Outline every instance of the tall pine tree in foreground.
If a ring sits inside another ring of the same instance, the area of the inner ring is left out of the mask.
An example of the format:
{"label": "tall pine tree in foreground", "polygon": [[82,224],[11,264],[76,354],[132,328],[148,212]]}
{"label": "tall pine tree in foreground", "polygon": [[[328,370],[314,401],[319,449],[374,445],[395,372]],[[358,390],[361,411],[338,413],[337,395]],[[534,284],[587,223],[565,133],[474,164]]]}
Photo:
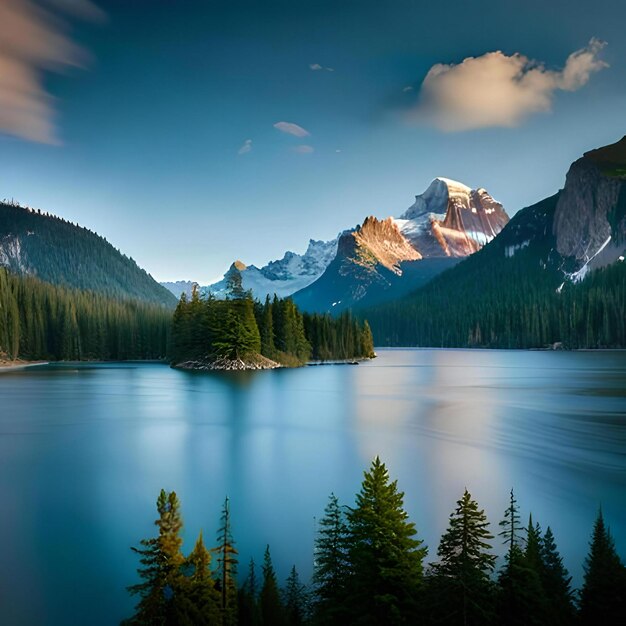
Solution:
{"label": "tall pine tree in foreground", "polygon": [[441,539],[438,550],[439,562],[433,565],[429,590],[432,595],[430,602],[434,602],[434,612],[437,616],[437,623],[445,624],[474,625],[478,626],[491,623],[493,619],[494,587],[490,577],[495,565],[495,556],[490,553],[491,545],[487,542],[493,538],[488,529],[489,524],[484,513],[466,489],[455,510],[451,515],[448,528]]}
{"label": "tall pine tree in foreground", "polygon": [[309,598],[306,590],[306,586],[301,583],[295,566],[294,564],[287,579],[283,594],[287,626],[301,626],[306,623],[308,615]]}
{"label": "tall pine tree in foreground", "polygon": [[255,563],[252,558],[249,563],[248,574],[243,584],[238,591],[238,626],[260,626],[261,622],[261,618],[257,598],[257,591],[258,593]]}
{"label": "tall pine tree in foreground", "polygon": [[221,525],[218,531],[218,546],[213,549],[217,556],[218,567],[217,572],[217,586],[221,595],[222,624],[229,625],[236,624],[237,604],[236,576],[237,572],[237,551],[234,546],[231,528],[230,509],[230,502],[227,496],[222,507]]}
{"label": "tall pine tree in foreground", "polygon": [[422,545],[422,541],[415,538],[416,533],[415,524],[408,521],[408,515],[403,507],[404,494],[397,489],[397,481],[390,482],[388,470],[377,456],[365,474],[360,491],[356,497],[356,506],[347,511],[350,573],[346,608],[349,614],[348,623],[368,625],[413,623],[417,611],[418,597],[423,571],[422,563],[427,551]]}
{"label": "tall pine tree in foreground", "polygon": [[504,565],[500,573],[499,582],[498,623],[505,625],[542,625],[544,605],[539,575],[528,563],[523,546],[523,527],[520,522],[519,509],[512,489],[511,491],[509,505],[505,511],[504,518],[500,523],[502,530],[499,534],[503,538],[503,542],[507,549]]}
{"label": "tall pine tree in foreground", "polygon": [[201,531],[194,548],[185,561],[186,588],[189,601],[191,623],[198,626],[212,626],[222,623],[220,595],[216,589],[210,566],[211,562],[211,555],[205,546]]}
{"label": "tall pine tree in foreground", "polygon": [[180,513],[180,505],[175,492],[169,493],[162,489],[156,502],[159,516],[155,523],[159,530],[158,537],[141,540],[141,548],[131,548],[140,558],[141,567],[137,570],[142,582],[127,588],[132,595],[138,595],[140,599],[136,609],[136,614],[125,623],[136,625],[165,625],[174,624],[180,621],[179,616],[183,610],[184,580],[181,568],[184,561],[181,551],[182,540],[180,534],[183,525]]}
{"label": "tall pine tree in foreground", "polygon": [[585,572],[583,585],[580,598],[580,617],[582,624],[591,626],[597,624],[609,625],[623,623],[626,618],[626,571],[616,551],[613,538],[603,519],[602,511],[600,510],[594,524],[589,553],[586,559],[584,568]]}
{"label": "tall pine tree in foreground", "polygon": [[571,587],[571,578],[563,564],[562,558],[558,551],[552,530],[548,525],[544,535],[541,550],[543,569],[543,575],[542,579],[544,592],[548,603],[548,622],[557,626],[564,626],[573,622],[575,613],[573,601],[573,593]]}
{"label": "tall pine tree in foreground", "polygon": [[346,595],[346,587],[349,571],[347,548],[347,541],[348,533],[344,514],[335,495],[331,494],[323,517],[319,523],[318,534],[315,541],[315,545],[313,582],[316,600],[314,610],[316,621],[321,624],[340,626],[345,623],[343,605]]}
{"label": "tall pine tree in foreground", "polygon": [[272,563],[269,545],[267,545],[264,555],[263,569],[263,580],[259,598],[259,605],[263,626],[284,626],[285,622],[285,615],[283,606],[281,600],[275,571]]}

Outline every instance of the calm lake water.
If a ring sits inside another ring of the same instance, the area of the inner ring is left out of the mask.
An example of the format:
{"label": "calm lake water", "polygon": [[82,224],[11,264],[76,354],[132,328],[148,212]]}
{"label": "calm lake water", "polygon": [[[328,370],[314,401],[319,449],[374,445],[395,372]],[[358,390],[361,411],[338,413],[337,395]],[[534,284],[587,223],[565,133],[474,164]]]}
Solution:
{"label": "calm lake water", "polygon": [[306,580],[311,574],[315,516],[321,516],[331,490],[349,505],[373,456],[380,455],[406,495],[405,506],[435,558],[438,539],[457,500],[466,486],[486,511],[496,533],[511,487],[515,488],[524,519],[530,511],[543,527],[550,524],[575,582],[579,583],[593,521],[600,503],[622,556],[626,558],[626,352],[532,352],[440,350],[380,350],[377,360],[357,366],[331,366],[249,373],[210,374],[181,372],[156,364],[59,365],[0,373],[0,620],[4,624],[113,624],[132,613],[133,604],[124,587],[135,582],[136,559],[128,547],[154,533],[155,501],[161,487],[179,493],[185,525],[185,551],[190,550],[201,527],[208,544],[214,537],[224,496],[231,497],[234,534],[244,572],[251,556],[259,563],[268,542],[281,580],[294,563]]}

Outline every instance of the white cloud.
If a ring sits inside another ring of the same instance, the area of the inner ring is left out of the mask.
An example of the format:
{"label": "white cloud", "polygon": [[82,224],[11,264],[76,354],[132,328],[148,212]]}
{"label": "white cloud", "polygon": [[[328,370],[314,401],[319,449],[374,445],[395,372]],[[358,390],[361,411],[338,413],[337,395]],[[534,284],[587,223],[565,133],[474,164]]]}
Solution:
{"label": "white cloud", "polygon": [[609,66],[598,57],[606,43],[592,38],[586,47],[569,55],[562,70],[551,70],[519,53],[508,56],[500,51],[490,52],[478,57],[470,57],[456,65],[437,64],[430,69],[422,84],[418,103],[409,116],[412,120],[432,125],[444,131],[452,132],[487,127],[511,127],[519,125],[530,114],[550,111],[556,90],[574,91],[585,85],[593,73]]}
{"label": "white cloud", "polygon": [[303,137],[311,135],[307,130],[298,125],[294,123],[282,121],[274,124],[274,127],[282,132],[293,135],[297,137]]}
{"label": "white cloud", "polygon": [[248,153],[252,151],[252,139],[247,139],[239,149],[237,154],[242,155]]}
{"label": "white cloud", "polygon": [[293,148],[293,151],[298,153],[301,154],[309,154],[313,152],[314,152],[314,148],[309,145],[303,144],[297,146]]}
{"label": "white cloud", "polygon": [[330,72],[335,72],[334,68],[330,67],[325,67],[317,63],[312,63],[314,64],[309,64],[309,68],[313,71],[319,71],[324,70]]}
{"label": "white cloud", "polygon": [[[59,71],[68,66],[81,67],[87,62],[88,54],[66,36],[65,23],[61,16],[29,0],[0,0],[0,132],[36,142],[51,144],[60,144],[55,123],[55,114],[52,97],[45,91],[44,71]],[[105,16],[96,6],[87,0],[49,0],[49,4],[74,16],[101,21]]]}
{"label": "white cloud", "polygon": [[413,87],[409,85],[407,86],[405,86],[402,91],[404,92],[408,92],[413,91]]}

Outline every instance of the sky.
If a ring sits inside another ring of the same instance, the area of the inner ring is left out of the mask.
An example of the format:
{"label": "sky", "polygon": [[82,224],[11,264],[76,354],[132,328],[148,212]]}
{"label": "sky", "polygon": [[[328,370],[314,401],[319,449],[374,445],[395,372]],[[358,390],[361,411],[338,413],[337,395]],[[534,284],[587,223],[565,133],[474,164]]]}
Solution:
{"label": "sky", "polygon": [[511,214],[561,189],[569,165],[585,151],[619,140],[626,132],[626,4],[622,0],[454,1],[434,3],[411,0],[184,0],[0,0],[0,197],[54,213],[98,232],[160,280],[195,280],[205,285],[220,277],[235,259],[260,266],[290,250],[303,253],[310,238],[328,240],[369,216],[399,216],[437,175],[487,189]]}

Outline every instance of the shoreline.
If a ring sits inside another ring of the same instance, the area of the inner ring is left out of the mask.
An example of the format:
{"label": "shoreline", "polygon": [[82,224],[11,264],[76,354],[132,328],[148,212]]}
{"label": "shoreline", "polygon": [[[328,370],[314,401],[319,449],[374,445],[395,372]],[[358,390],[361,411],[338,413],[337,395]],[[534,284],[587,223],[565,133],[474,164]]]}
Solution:
{"label": "shoreline", "polygon": [[51,362],[47,361],[24,361],[17,360],[13,361],[0,361],[0,373],[2,372],[13,371],[41,365],[47,365]]}

